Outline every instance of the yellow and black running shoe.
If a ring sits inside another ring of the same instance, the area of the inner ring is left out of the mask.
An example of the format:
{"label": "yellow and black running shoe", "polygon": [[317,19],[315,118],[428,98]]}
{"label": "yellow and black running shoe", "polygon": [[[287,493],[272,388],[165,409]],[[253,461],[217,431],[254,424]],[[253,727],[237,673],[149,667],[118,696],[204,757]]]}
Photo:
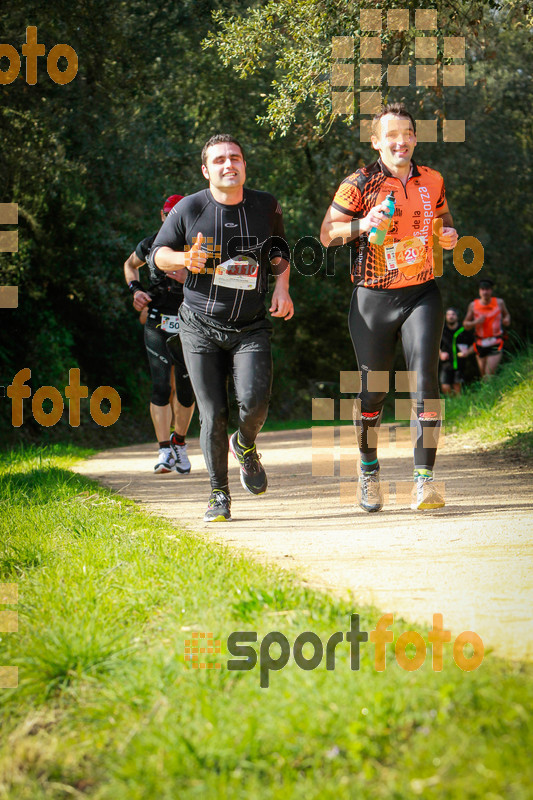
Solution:
{"label": "yellow and black running shoe", "polygon": [[231,520],[231,498],[225,491],[216,489],[212,491],[204,517],[204,522],[222,522]]}
{"label": "yellow and black running shoe", "polygon": [[260,460],[260,456],[257,452],[255,444],[250,448],[246,448],[240,445],[238,438],[238,430],[230,437],[229,446],[231,451],[240,464],[240,478],[242,486],[250,493],[254,495],[259,495],[266,492],[268,484],[267,476]]}

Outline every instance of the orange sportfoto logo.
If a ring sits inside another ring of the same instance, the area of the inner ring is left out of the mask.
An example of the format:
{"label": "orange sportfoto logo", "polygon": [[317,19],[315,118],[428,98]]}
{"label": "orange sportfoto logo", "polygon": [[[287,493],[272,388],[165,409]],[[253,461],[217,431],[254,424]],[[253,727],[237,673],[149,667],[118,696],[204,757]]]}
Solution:
{"label": "orange sportfoto logo", "polygon": [[[64,85],[71,82],[78,73],[78,57],[76,52],[69,44],[57,44],[50,49],[47,58],[47,74],[57,84]],[[37,41],[37,26],[27,26],[26,31],[26,41],[22,46],[22,53],[26,60],[26,68],[25,75],[27,84],[32,85],[37,84],[38,63],[37,58],[45,55],[45,46]],[[7,59],[9,65],[7,69],[0,69],[0,85],[7,85],[13,83],[20,73],[21,69],[21,59],[14,46],[7,44],[0,44],[0,62],[2,58]],[[62,70],[57,66],[60,58],[65,58],[67,63],[66,68]]]}
{"label": "orange sportfoto logo", "polygon": [[[56,425],[63,416],[64,406],[63,398],[59,390],[53,386],[41,386],[34,394],[32,400],[32,411],[34,419],[41,426],[48,427]],[[92,394],[90,398],[90,414],[95,423],[103,427],[107,427],[116,423],[121,413],[121,397],[113,387],[107,386],[99,386]],[[23,400],[31,397],[31,389],[27,382],[31,377],[31,369],[23,368],[16,373],[11,383],[7,388],[7,396],[12,400],[12,427],[19,427],[23,425]],[[80,402],[82,398],[88,398],[88,387],[80,384],[80,370],[72,367],[69,371],[69,383],[63,390],[69,406],[69,424],[73,427],[78,427],[80,423]],[[52,401],[52,410],[44,411],[43,404],[45,400]],[[107,400],[109,405],[108,411],[102,411],[101,404],[103,400]]]}

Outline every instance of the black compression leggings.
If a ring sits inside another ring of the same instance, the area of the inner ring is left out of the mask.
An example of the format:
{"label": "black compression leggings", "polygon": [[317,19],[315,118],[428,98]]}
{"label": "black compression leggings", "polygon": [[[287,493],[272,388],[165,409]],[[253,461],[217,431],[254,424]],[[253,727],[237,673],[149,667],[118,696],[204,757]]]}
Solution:
{"label": "black compression leggings", "polygon": [[172,364],[175,368],[176,390],[177,399],[182,406],[189,408],[194,402],[194,396],[190,380],[188,376],[179,339],[175,344],[170,356],[166,342],[173,335],[160,330],[160,316],[154,320],[148,318],[144,327],[144,339],[149,365],[152,382],[152,389],[150,401],[154,406],[165,406],[169,403],[171,391],[170,378]]}
{"label": "black compression leggings", "polygon": [[[397,339],[401,340],[408,371],[416,373],[417,386],[410,396],[416,403],[416,443],[414,451],[415,467],[432,469],[435,461],[438,431],[441,423],[438,376],[439,348],[444,322],[441,295],[434,280],[421,285],[397,289],[371,289],[357,286],[354,290],[349,313],[349,328],[358,364],[362,374],[362,390],[359,396],[361,407],[356,422],[362,461],[368,463],[377,458],[375,441],[369,440],[369,429],[378,426],[383,405],[389,388],[394,390],[394,378],[391,374]],[[369,385],[369,371],[387,372],[391,379],[390,386],[386,376],[371,376]]]}
{"label": "black compression leggings", "polygon": [[220,349],[215,352],[199,353],[185,351],[185,359],[194,389],[198,406],[201,424],[200,442],[213,489],[228,491],[228,400],[227,387],[229,375],[233,376],[235,393],[239,409],[239,430],[241,442],[253,444],[267,417],[272,381],[272,361],[270,351],[249,351],[235,352]]}

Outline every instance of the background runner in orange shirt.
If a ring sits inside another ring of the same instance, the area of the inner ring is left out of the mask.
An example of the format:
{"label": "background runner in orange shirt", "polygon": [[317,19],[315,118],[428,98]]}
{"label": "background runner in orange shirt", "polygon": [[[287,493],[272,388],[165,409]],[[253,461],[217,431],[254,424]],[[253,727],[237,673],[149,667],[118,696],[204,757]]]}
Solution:
{"label": "background runner in orange shirt", "polygon": [[501,360],[504,342],[503,337],[503,326],[510,326],[511,318],[504,301],[500,298],[493,297],[493,281],[489,279],[481,279],[479,283],[479,298],[470,303],[463,325],[466,330],[475,329],[475,341],[474,348],[481,377],[484,378],[494,374]]}

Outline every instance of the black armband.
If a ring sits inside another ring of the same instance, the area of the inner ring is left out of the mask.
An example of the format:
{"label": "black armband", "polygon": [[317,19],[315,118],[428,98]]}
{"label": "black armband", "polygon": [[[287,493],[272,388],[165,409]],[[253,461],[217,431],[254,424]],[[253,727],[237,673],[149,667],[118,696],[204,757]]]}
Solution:
{"label": "black armband", "polygon": [[144,293],[144,289],[140,281],[137,280],[133,280],[128,283],[128,287],[133,296],[137,291],[143,291]]}

